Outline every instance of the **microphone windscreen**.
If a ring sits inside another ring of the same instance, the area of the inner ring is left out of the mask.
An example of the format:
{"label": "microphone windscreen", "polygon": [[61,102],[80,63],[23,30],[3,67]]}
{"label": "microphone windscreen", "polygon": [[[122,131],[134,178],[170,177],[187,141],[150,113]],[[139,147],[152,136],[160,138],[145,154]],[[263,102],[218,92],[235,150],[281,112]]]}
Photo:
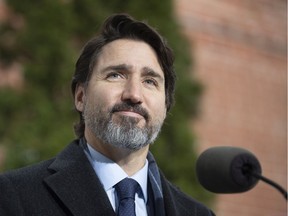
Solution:
{"label": "microphone windscreen", "polygon": [[210,148],[203,152],[199,157],[196,163],[196,173],[199,181],[202,186],[206,189],[212,192],[217,193],[238,193],[247,191],[253,188],[259,180],[248,173],[254,172],[253,173],[261,174],[261,166],[258,160],[252,153],[247,150],[241,148],[224,146],[220,146],[211,148]]}

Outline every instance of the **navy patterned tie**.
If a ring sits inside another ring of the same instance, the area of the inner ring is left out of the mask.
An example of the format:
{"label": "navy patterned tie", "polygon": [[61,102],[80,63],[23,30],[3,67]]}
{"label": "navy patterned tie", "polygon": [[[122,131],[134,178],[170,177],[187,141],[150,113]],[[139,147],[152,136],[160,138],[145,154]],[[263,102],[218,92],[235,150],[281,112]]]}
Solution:
{"label": "navy patterned tie", "polygon": [[118,208],[118,212],[117,216],[136,216],[135,209],[135,194],[139,186],[139,184],[134,180],[130,178],[125,178],[117,184],[115,186],[116,191],[118,196],[119,204]]}

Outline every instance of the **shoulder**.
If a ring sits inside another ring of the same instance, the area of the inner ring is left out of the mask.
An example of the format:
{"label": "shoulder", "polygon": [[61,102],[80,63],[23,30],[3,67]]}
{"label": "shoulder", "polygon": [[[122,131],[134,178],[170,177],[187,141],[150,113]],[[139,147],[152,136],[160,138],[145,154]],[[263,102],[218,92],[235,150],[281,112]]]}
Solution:
{"label": "shoulder", "polygon": [[194,199],[183,192],[177,187],[170,182],[162,175],[162,180],[163,194],[166,205],[167,206],[173,206],[173,208],[175,208],[178,213],[180,212],[182,213],[178,215],[205,216],[213,216],[214,214],[211,210],[202,203]]}
{"label": "shoulder", "polygon": [[44,161],[34,165],[18,169],[13,170],[0,174],[0,190],[2,194],[9,194],[10,196],[18,194],[30,194],[32,190],[33,191],[37,190],[42,187],[42,182],[45,177],[49,175],[49,172],[47,168],[51,163],[53,160]]}
{"label": "shoulder", "polygon": [[[74,154],[72,153],[78,151],[74,148],[78,148],[78,145],[74,140],[70,145],[69,145],[63,150],[55,157],[54,158],[39,162],[35,164],[20,168],[13,170],[7,171],[1,174],[0,175],[0,181],[5,181],[2,179],[5,179],[18,184],[21,182],[24,184],[28,182],[32,182],[40,178],[42,179],[54,172],[54,170],[50,168],[55,161],[57,161],[57,164],[66,164],[62,161],[66,161],[70,159],[75,157],[75,153]],[[63,154],[68,156],[62,156]]]}
{"label": "shoulder", "polygon": [[1,174],[0,175],[0,183],[9,182],[10,182],[10,184],[14,183],[16,185],[26,184],[28,182],[34,181],[39,178],[44,177],[50,173],[48,170],[49,165],[54,161],[54,159],[50,159],[50,160],[43,161],[33,165],[13,170],[5,172]]}
{"label": "shoulder", "polygon": [[54,160],[49,160],[35,165],[22,168],[10,171],[0,174],[0,215],[22,215],[24,209],[22,204],[24,199],[25,201],[33,200],[35,193],[42,194],[43,188],[43,183],[42,179],[48,175],[47,166]]}

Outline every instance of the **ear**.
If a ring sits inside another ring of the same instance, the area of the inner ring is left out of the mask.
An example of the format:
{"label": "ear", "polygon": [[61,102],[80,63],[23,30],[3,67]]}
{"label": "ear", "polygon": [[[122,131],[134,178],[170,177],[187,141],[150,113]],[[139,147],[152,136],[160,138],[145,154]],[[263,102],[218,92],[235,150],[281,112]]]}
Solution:
{"label": "ear", "polygon": [[78,84],[75,91],[74,103],[77,110],[81,112],[83,112],[84,108],[85,100],[86,96],[85,95],[85,90],[83,85],[82,84]]}

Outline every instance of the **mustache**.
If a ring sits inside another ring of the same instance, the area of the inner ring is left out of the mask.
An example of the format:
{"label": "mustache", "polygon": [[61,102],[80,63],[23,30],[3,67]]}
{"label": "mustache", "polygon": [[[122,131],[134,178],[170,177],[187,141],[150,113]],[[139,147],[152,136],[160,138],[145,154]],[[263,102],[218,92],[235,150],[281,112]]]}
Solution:
{"label": "mustache", "polygon": [[125,103],[126,102],[122,103],[116,104],[112,107],[111,112],[112,113],[122,111],[129,111],[137,113],[142,116],[147,120],[150,119],[150,115],[149,115],[147,110],[140,105],[139,104],[135,104]]}

